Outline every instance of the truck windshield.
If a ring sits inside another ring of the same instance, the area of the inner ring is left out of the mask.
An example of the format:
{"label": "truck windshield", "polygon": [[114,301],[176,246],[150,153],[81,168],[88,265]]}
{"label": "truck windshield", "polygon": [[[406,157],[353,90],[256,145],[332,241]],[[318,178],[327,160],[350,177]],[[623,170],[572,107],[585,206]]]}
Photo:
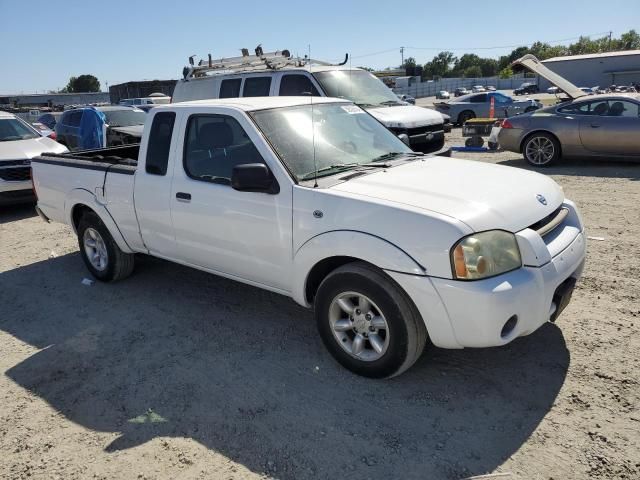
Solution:
{"label": "truck windshield", "polygon": [[412,151],[400,140],[374,118],[357,106],[349,103],[323,103],[263,110],[251,112],[251,116],[275,149],[282,160],[299,181],[313,178],[318,170],[318,178],[363,165],[378,166],[373,163],[386,160],[395,155],[411,155]]}
{"label": "truck windshield", "polygon": [[146,115],[144,111],[137,109],[127,109],[125,110],[116,110],[103,112],[105,115],[107,124],[111,127],[122,127],[138,125],[142,125],[145,123]]}
{"label": "truck windshield", "polygon": [[40,138],[40,135],[33,129],[17,118],[10,118],[8,119],[0,119],[0,142],[23,140],[29,139]]}
{"label": "truck windshield", "polygon": [[395,94],[379,79],[367,71],[361,70],[333,70],[335,71],[317,72],[313,74],[324,89],[328,96],[347,99],[365,108],[381,106],[403,105]]}

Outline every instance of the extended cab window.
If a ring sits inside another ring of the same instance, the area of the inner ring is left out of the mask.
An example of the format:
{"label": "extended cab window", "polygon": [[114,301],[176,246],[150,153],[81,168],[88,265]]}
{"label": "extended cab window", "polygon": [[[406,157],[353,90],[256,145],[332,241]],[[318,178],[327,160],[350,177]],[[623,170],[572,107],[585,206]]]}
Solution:
{"label": "extended cab window", "polygon": [[271,77],[249,77],[245,79],[243,91],[243,97],[269,96],[270,90],[271,81]]}
{"label": "extended cab window", "polygon": [[175,118],[175,112],[162,112],[155,115],[153,121],[149,137],[145,167],[146,173],[157,175],[165,175],[167,171],[168,160],[173,129]]}
{"label": "extended cab window", "polygon": [[239,97],[242,78],[237,78],[235,79],[228,79],[221,82],[219,98],[235,98]]}
{"label": "extended cab window", "polygon": [[264,160],[238,121],[231,117],[224,115],[192,115],[189,119],[186,134],[183,163],[185,171],[189,177],[198,180],[230,185],[233,168],[237,165],[252,163],[264,163]]}
{"label": "extended cab window", "polygon": [[280,84],[279,95],[282,96],[295,96],[306,95],[319,96],[319,93],[307,75],[295,74],[288,74],[282,76]]}

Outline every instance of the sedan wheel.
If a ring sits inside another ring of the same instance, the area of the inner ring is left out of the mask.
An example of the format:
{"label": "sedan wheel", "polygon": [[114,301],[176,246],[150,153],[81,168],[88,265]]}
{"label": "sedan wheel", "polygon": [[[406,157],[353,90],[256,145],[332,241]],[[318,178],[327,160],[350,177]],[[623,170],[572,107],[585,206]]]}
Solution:
{"label": "sedan wheel", "polygon": [[550,165],[560,157],[560,148],[556,139],[549,135],[541,133],[531,136],[525,143],[523,151],[524,156],[528,163],[537,167],[542,167]]}

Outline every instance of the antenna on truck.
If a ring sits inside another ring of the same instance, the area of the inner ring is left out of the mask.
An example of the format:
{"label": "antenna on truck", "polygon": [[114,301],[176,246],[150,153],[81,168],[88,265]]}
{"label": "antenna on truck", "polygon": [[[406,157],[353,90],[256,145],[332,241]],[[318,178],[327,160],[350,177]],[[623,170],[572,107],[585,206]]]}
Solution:
{"label": "antenna on truck", "polygon": [[[314,175],[314,188],[318,187],[317,177],[318,175],[318,169],[316,156],[315,135],[314,115],[313,96],[313,92],[310,92],[311,117],[312,141],[313,153]],[[309,43],[308,48],[308,58],[311,59],[311,47]],[[311,62],[308,62],[309,74],[311,74]]]}

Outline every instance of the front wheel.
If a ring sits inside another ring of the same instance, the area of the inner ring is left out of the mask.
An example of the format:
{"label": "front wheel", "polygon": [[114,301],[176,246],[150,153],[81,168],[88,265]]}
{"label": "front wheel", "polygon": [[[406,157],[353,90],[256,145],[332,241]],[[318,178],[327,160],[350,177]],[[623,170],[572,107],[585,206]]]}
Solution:
{"label": "front wheel", "polygon": [[363,262],[355,262],[340,267],[327,276],[320,286],[315,299],[315,314],[319,333],[327,349],[339,363],[356,374],[373,378],[393,377],[403,372],[416,362],[424,349],[427,333],[422,319],[411,301],[395,282],[378,269]]}
{"label": "front wheel", "polygon": [[546,133],[535,133],[527,138],[524,143],[522,151],[525,159],[529,164],[535,167],[546,167],[557,161],[560,156],[560,145],[557,139],[551,135]]}
{"label": "front wheel", "polygon": [[77,229],[80,253],[85,264],[91,273],[96,279],[106,282],[116,281],[126,278],[132,273],[134,266],[134,254],[124,252],[120,249],[108,230],[96,213],[88,212],[82,216]]}

